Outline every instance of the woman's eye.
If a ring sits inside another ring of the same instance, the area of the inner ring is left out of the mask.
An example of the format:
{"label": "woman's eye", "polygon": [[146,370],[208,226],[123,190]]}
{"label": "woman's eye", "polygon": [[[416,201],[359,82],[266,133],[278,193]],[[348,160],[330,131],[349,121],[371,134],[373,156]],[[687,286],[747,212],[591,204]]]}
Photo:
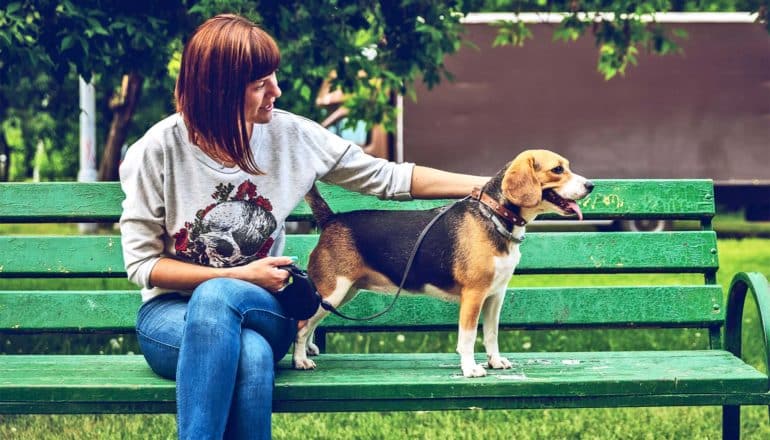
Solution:
{"label": "woman's eye", "polygon": [[558,166],[554,168],[550,171],[553,172],[555,174],[561,174],[564,172],[564,168],[562,166]]}

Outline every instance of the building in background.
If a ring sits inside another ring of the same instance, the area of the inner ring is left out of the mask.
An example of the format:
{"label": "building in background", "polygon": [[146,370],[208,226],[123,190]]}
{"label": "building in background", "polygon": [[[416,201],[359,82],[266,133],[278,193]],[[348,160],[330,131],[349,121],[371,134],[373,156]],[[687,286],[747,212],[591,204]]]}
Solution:
{"label": "building in background", "polygon": [[446,81],[430,90],[418,85],[417,100],[403,99],[403,143],[395,147],[405,160],[453,171],[482,174],[493,174],[520,151],[529,148],[549,148],[571,159],[573,167],[590,178],[714,178],[718,203],[734,208],[745,207],[748,219],[770,219],[770,35],[747,14],[658,14],[658,20],[668,27],[684,29],[690,36],[680,42],[684,54],[661,56],[640,53],[638,66],[629,67],[625,76],[606,81],[596,70],[598,52],[590,35],[569,43],[553,41],[553,29],[560,16],[530,16],[533,38],[520,47],[491,47],[496,31],[486,14],[470,14],[466,21],[466,39],[473,42],[445,60],[456,80]]}

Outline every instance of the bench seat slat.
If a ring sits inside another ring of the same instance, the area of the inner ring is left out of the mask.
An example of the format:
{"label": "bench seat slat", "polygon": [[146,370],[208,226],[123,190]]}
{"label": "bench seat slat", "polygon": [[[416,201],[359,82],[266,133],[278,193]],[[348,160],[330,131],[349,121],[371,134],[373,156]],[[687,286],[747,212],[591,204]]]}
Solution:
{"label": "bench seat slat", "polygon": [[[595,191],[580,203],[586,219],[602,219],[611,217],[634,218],[669,218],[692,219],[711,218],[714,213],[713,181],[704,179],[682,180],[649,180],[631,180],[595,179]],[[0,222],[22,222],[33,223],[56,222],[117,221],[120,215],[121,205],[124,196],[118,182],[79,183],[75,182],[48,182],[44,183],[0,183]],[[382,201],[372,196],[365,196],[328,185],[319,184],[319,188],[336,213],[360,209],[426,209],[447,204],[450,200],[397,202]],[[302,202],[293,212],[291,220],[308,220],[311,216],[308,206]]]}
{"label": "bench seat slat", "polygon": [[[292,404],[306,403],[302,410],[328,411],[340,410],[340,401],[349,400],[354,406],[352,410],[400,409],[392,403],[414,401],[446,407],[448,401],[472,399],[483,407],[523,407],[517,400],[548,399],[550,407],[559,407],[563,399],[566,406],[575,405],[574,399],[582,396],[623,398],[631,396],[636,400],[658,396],[673,399],[696,395],[721,397],[723,402],[731,395],[745,399],[746,394],[769,403],[767,376],[727,352],[718,350],[678,351],[527,353],[508,353],[514,368],[507,370],[490,370],[486,378],[466,379],[459,375],[457,355],[452,353],[430,354],[325,354],[317,357],[318,368],[313,371],[292,371],[288,355],[280,362],[276,377],[274,398],[277,410],[292,411]],[[140,355],[73,356],[26,355],[1,357],[0,370],[0,412],[13,412],[15,402],[26,407],[24,412],[36,412],[38,404],[43,412],[56,412],[51,403],[70,401],[67,411],[73,412],[72,405],[100,403],[128,406],[132,403],[150,402],[165,403],[170,410],[174,401],[175,383],[154,375]],[[483,361],[483,354],[476,359]]]}
{"label": "bench seat slat", "polygon": [[[504,326],[535,328],[574,326],[601,326],[632,327],[641,326],[690,327],[708,327],[721,325],[724,318],[724,311],[721,286],[648,286],[614,287],[527,288],[509,289],[501,316],[501,322]],[[13,314],[0,313],[0,331],[16,332],[98,330],[133,331],[136,313],[141,301],[137,291],[118,291],[22,292],[0,291],[0,310],[15,310]],[[369,329],[378,330],[393,328],[456,328],[459,304],[425,296],[403,295],[391,312],[365,324]],[[392,296],[363,291],[352,301],[342,308],[343,312],[355,316],[366,316],[384,308],[392,301]],[[335,316],[330,316],[322,322],[322,326],[330,329],[359,328],[361,323],[344,320]]]}
{"label": "bench seat slat", "polygon": [[[713,231],[687,231],[683,232],[641,233],[630,232],[562,233],[531,233],[521,246],[522,258],[515,272],[520,274],[557,273],[619,273],[652,272],[670,273],[685,272],[705,272],[717,269],[716,236]],[[60,236],[50,237],[28,236],[1,236],[0,241],[0,277],[125,277],[119,236]],[[285,254],[300,256],[299,265],[306,268],[308,255],[317,242],[317,235],[288,235]]]}

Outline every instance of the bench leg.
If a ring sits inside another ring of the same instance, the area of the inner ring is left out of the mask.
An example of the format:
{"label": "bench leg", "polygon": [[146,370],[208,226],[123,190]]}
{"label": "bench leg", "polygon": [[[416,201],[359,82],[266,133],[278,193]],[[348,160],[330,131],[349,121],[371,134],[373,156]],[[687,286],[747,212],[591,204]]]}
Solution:
{"label": "bench leg", "polygon": [[740,406],[723,406],[723,440],[736,440],[740,438]]}

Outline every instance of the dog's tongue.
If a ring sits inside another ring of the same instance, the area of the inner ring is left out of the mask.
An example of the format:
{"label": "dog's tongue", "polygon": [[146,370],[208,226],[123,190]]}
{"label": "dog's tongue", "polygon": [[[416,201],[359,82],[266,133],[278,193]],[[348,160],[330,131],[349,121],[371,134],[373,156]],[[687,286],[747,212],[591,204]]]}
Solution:
{"label": "dog's tongue", "polygon": [[577,215],[579,220],[583,220],[583,215],[581,210],[577,203],[574,201],[568,201],[568,205]]}

